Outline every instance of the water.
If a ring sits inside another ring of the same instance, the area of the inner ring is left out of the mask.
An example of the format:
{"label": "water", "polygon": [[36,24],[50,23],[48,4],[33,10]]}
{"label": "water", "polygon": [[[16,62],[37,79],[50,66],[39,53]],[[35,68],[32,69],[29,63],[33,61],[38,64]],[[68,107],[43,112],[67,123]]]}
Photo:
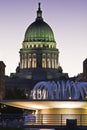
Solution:
{"label": "water", "polygon": [[61,81],[55,81],[57,82],[53,81],[47,81],[39,82],[35,85],[33,90],[31,91],[30,98],[33,99],[40,99],[38,100],[43,99],[51,99],[64,100],[68,100],[66,99],[73,100],[79,100],[83,99],[81,100],[87,99],[87,82],[76,82],[69,80],[65,81],[63,80]]}

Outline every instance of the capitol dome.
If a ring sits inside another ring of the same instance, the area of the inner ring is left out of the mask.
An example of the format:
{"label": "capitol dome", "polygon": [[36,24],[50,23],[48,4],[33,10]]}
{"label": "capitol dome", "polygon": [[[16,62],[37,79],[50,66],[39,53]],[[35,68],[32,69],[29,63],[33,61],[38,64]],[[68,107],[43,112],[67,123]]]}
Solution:
{"label": "capitol dome", "polygon": [[20,73],[18,73],[18,75],[31,79],[47,79],[58,78],[58,77],[63,74],[59,74],[58,66],[59,66],[58,58],[59,56],[59,51],[56,47],[56,43],[55,41],[53,32],[50,26],[45,22],[44,21],[42,16],[42,12],[40,7],[40,3],[38,3],[38,5],[37,16],[35,20],[27,29],[25,33],[24,40],[22,44],[22,48],[20,50]]}
{"label": "capitol dome", "polygon": [[39,42],[37,41],[46,42],[55,42],[54,36],[53,32],[51,28],[47,23],[43,21],[42,14],[42,12],[40,8],[40,2],[39,4],[39,8],[38,8],[36,21],[31,24],[27,29],[25,33],[24,43],[25,42],[33,42],[31,41],[35,42],[33,41]]}

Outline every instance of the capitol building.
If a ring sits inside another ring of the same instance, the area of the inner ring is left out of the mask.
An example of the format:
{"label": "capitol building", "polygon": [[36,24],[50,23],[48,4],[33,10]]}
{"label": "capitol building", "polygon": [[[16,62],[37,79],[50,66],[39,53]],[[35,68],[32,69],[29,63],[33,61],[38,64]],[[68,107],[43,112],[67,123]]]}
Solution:
{"label": "capitol building", "polygon": [[54,34],[51,28],[44,20],[42,16],[42,12],[40,6],[40,2],[39,5],[37,12],[37,16],[35,20],[27,29],[25,33],[24,39],[22,44],[22,48],[20,50],[20,62],[18,70],[15,75],[16,76],[22,78],[32,79],[37,80],[56,79],[58,79],[60,77],[65,77],[68,75],[66,74],[60,73],[61,69],[60,71],[61,67],[59,65],[59,51],[56,47],[57,44],[54,37]]}
{"label": "capitol building", "polygon": [[[31,110],[35,112],[36,116],[36,121],[34,125],[49,125],[47,126],[53,125],[57,125],[61,126],[62,125],[66,125],[67,120],[75,120],[78,126],[82,125],[83,126],[87,126],[87,115],[86,117],[87,111],[87,58],[84,62],[83,67],[83,73],[75,77],[69,78],[68,73],[64,73],[62,68],[59,63],[59,49],[55,46],[57,46],[52,28],[45,22],[43,17],[40,2],[38,5],[37,15],[34,22],[28,27],[25,33],[23,42],[22,43],[22,47],[20,50],[20,61],[15,73],[11,73],[11,75],[9,76],[5,76],[5,83],[6,95],[5,99],[1,101],[1,103],[15,107]],[[20,95],[17,95],[15,90],[21,91]],[[8,95],[9,89],[11,93],[12,91],[12,96]]]}

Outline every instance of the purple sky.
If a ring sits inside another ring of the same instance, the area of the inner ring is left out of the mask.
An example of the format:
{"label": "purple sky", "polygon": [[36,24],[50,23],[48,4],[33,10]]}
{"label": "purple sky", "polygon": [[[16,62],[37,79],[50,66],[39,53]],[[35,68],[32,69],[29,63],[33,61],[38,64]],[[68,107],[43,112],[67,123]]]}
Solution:
{"label": "purple sky", "polygon": [[22,46],[22,43],[24,39],[24,35],[27,28],[34,21],[36,17],[36,11],[38,7],[38,2],[41,2],[41,7],[43,11],[43,15],[44,21],[48,23],[51,27],[53,30],[54,34],[57,44],[57,48],[58,48],[60,52],[59,59],[60,64],[62,67],[64,72],[70,73],[69,74],[69,76],[73,76],[79,74],[77,73],[81,73],[83,68],[82,63],[87,57],[87,0],[0,0],[0,60],[3,60],[6,65],[6,74],[10,74],[11,72],[15,72],[15,70],[19,62],[19,51]]}

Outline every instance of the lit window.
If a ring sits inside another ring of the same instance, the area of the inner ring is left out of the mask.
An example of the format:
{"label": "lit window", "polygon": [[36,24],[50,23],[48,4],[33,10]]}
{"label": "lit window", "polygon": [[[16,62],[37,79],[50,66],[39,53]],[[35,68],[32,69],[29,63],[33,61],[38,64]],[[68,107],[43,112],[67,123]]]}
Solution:
{"label": "lit window", "polygon": [[42,68],[46,68],[46,54],[43,54],[42,57]]}
{"label": "lit window", "polygon": [[32,68],[36,68],[37,64],[36,59],[36,54],[33,54],[32,57]]}
{"label": "lit window", "polygon": [[38,44],[36,44],[36,47],[38,47]]}

